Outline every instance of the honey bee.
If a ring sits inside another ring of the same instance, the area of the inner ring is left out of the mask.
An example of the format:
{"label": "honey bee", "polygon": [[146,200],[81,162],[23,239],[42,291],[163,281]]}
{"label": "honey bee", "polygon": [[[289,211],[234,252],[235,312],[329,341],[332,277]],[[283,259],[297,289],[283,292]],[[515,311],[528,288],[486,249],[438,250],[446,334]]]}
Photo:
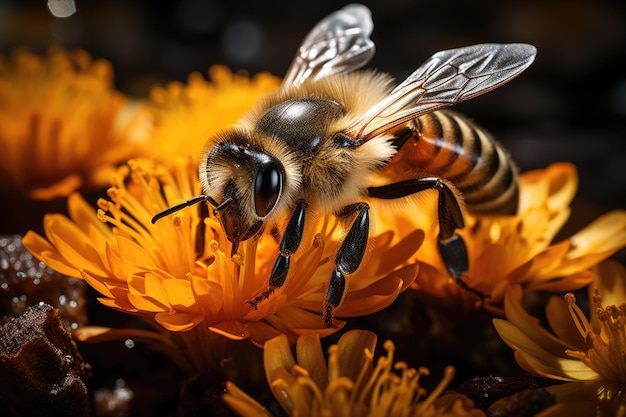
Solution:
{"label": "honey bee", "polygon": [[[265,290],[249,302],[254,308],[284,284],[289,272],[291,256],[299,250],[308,209],[347,218],[347,232],[336,254],[323,309],[323,319],[327,327],[333,327],[335,309],[341,304],[346,288],[346,278],[359,268],[366,250],[370,227],[369,200],[374,199],[401,199],[426,190],[438,191],[438,249],[450,275],[456,279],[469,270],[466,244],[456,232],[464,227],[462,204],[469,212],[485,214],[515,214],[518,204],[517,169],[506,152],[483,130],[462,116],[442,109],[495,89],[518,75],[533,62],[537,48],[527,44],[482,44],[437,52],[395,88],[390,76],[372,71],[355,71],[371,60],[375,47],[369,37],[373,28],[369,9],[361,5],[349,5],[321,20],[305,38],[278,91],[262,99],[237,125],[208,140],[198,170],[204,194],[169,208],[154,216],[153,221],[190,205],[205,201],[212,207],[236,253],[239,243],[260,235],[268,225],[276,226],[281,218],[288,220],[280,239],[279,251]],[[381,178],[391,182],[380,185]]]}

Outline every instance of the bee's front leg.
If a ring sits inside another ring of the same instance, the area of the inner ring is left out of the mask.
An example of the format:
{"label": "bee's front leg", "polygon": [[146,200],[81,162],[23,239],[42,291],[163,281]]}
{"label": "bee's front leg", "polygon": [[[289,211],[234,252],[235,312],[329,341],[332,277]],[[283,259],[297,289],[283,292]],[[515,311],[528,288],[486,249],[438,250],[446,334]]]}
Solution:
{"label": "bee's front leg", "polygon": [[390,199],[405,197],[421,191],[432,189],[437,190],[439,194],[438,203],[438,213],[440,229],[438,236],[438,249],[446,267],[451,276],[456,279],[468,272],[469,265],[466,247],[462,238],[455,231],[464,227],[464,221],[459,204],[455,195],[449,187],[437,177],[430,177],[403,181],[378,187],[370,187],[368,191],[370,196],[375,198]]}
{"label": "bee's front leg", "polygon": [[363,202],[351,205],[347,207],[342,211],[341,215],[347,215],[356,212],[356,216],[335,257],[335,266],[331,274],[330,281],[327,291],[323,316],[324,321],[327,328],[335,327],[333,323],[334,319],[334,311],[341,303],[345,294],[346,281],[345,276],[353,273],[357,270],[363,259],[367,245],[369,234],[369,205]]}
{"label": "bee's front leg", "polygon": [[251,300],[247,301],[255,310],[259,303],[267,298],[277,289],[283,285],[287,277],[290,265],[290,256],[296,252],[300,245],[304,229],[305,215],[307,204],[305,200],[298,200],[294,211],[285,230],[279,247],[280,253],[276,260],[268,281],[268,286],[263,292]]}

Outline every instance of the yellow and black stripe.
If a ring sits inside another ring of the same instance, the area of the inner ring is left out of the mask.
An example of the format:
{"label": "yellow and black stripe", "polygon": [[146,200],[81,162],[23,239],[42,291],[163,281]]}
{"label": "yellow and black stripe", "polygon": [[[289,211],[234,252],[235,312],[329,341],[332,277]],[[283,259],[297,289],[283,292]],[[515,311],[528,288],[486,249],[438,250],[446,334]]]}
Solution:
{"label": "yellow and black stripe", "polygon": [[468,211],[479,214],[516,214],[518,206],[519,194],[517,169],[507,153],[488,133],[460,114],[445,110],[433,112],[419,117],[415,122],[417,128],[416,143],[412,150],[411,160],[422,170],[452,182],[462,194]]}

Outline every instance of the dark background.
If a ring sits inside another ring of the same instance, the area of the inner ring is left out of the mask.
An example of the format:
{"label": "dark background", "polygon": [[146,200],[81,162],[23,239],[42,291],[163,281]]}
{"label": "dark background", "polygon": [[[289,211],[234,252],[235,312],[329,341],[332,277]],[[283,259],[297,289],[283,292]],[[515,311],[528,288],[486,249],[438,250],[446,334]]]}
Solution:
{"label": "dark background", "polygon": [[[608,209],[626,207],[626,152],[623,145],[626,133],[626,7],[620,1],[527,1],[498,2],[377,0],[363,2],[371,8],[375,25],[373,36],[378,52],[369,67],[387,71],[400,81],[437,50],[484,42],[528,42],[537,46],[539,53],[534,65],[511,84],[457,107],[494,133],[505,145],[523,170],[543,167],[555,161],[572,161],[579,167],[581,187],[575,205],[575,217],[582,225]],[[13,46],[26,45],[41,53],[51,44],[84,48],[94,56],[112,61],[116,72],[117,87],[130,95],[145,96],[152,82],[184,81],[189,73],[196,70],[205,73],[209,66],[218,63],[251,72],[269,71],[277,75],[284,74],[299,43],[315,22],[347,3],[326,1],[317,2],[232,0],[134,1],[76,1],[78,12],[69,18],[54,18],[49,11],[45,1],[0,0],[0,51],[7,54]]]}

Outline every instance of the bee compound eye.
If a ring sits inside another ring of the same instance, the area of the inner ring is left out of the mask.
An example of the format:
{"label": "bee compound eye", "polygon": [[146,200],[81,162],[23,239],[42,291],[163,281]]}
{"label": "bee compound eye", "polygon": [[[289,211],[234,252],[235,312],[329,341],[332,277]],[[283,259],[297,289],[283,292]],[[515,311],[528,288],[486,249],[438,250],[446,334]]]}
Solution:
{"label": "bee compound eye", "polygon": [[254,201],[256,214],[261,217],[265,217],[275,206],[282,192],[283,180],[283,175],[281,170],[274,161],[268,160],[258,166],[255,173],[254,186]]}

